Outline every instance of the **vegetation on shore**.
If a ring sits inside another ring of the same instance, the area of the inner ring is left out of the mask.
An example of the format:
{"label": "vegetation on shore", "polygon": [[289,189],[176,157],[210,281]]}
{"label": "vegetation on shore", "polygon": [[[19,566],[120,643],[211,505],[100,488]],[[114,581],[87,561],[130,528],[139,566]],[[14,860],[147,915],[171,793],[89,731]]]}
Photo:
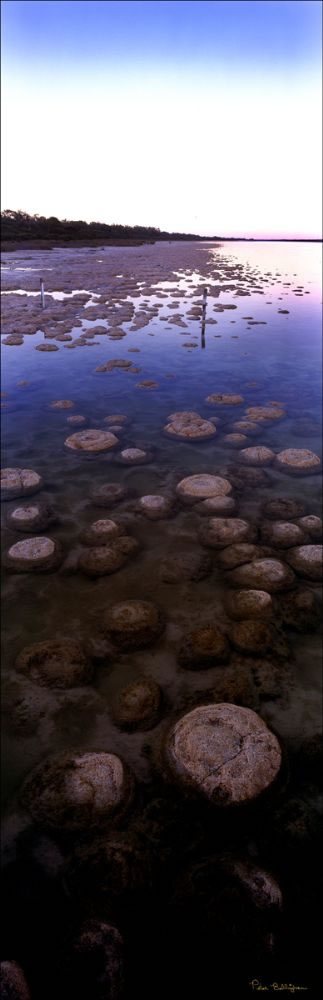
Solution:
{"label": "vegetation on shore", "polygon": [[73,245],[104,244],[122,245],[135,244],[165,240],[199,240],[203,238],[195,234],[170,233],[154,227],[118,225],[95,222],[87,223],[83,221],[59,220],[55,217],[46,218],[38,215],[31,216],[27,213],[22,211],[5,210],[1,214],[1,238],[3,246],[16,242],[32,245],[37,242],[37,246],[59,241],[60,245],[73,244]]}

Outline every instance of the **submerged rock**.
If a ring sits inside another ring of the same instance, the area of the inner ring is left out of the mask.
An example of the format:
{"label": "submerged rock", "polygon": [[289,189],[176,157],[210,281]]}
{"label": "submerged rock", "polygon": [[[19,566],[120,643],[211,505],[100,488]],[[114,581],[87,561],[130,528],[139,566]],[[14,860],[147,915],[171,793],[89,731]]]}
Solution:
{"label": "submerged rock", "polygon": [[276,611],[277,618],[280,619],[285,627],[289,627],[301,632],[305,632],[317,628],[321,621],[321,609],[312,591],[303,589],[298,591],[280,595],[279,602]]}
{"label": "submerged rock", "polygon": [[69,400],[55,400],[50,403],[50,407],[53,409],[58,410],[62,410],[74,408],[75,404],[73,401]]}
{"label": "submerged rock", "polygon": [[206,397],[206,402],[212,405],[227,405],[231,406],[236,405],[242,405],[244,401],[244,397],[240,395],[236,394],[212,394]]}
{"label": "submerged rock", "polygon": [[313,515],[309,515],[301,518],[297,522],[298,526],[312,539],[316,541],[321,541],[322,539],[323,527],[321,518],[317,516]]}
{"label": "submerged rock", "polygon": [[248,420],[262,423],[263,422],[274,420],[279,420],[286,416],[286,414],[284,410],[278,406],[274,405],[267,406],[251,406],[246,409],[246,413]]}
{"label": "submerged rock", "polygon": [[39,685],[57,688],[67,688],[89,683],[93,674],[93,665],[85,652],[81,643],[75,640],[65,639],[58,640],[54,639],[32,644],[25,647],[18,656],[15,662],[15,669],[25,674],[34,682]]}
{"label": "submerged rock", "polygon": [[261,533],[263,541],[272,546],[287,549],[293,546],[301,544],[305,539],[304,531],[296,524],[284,521],[272,521],[262,526]]}
{"label": "submerged rock", "polygon": [[35,502],[33,504],[23,505],[15,508],[8,517],[7,522],[8,526],[16,531],[21,532],[39,531],[47,529],[51,524],[55,523],[56,519],[54,511],[48,506]]}
{"label": "submerged rock", "polygon": [[245,653],[260,653],[265,652],[270,644],[271,635],[269,626],[263,622],[248,619],[250,620],[242,621],[234,625],[230,633],[230,639],[235,648],[240,652]]}
{"label": "submerged rock", "polygon": [[210,668],[220,664],[227,663],[230,657],[230,647],[226,636],[222,630],[211,625],[207,625],[191,632],[184,641],[181,646],[178,655],[178,661],[181,666],[191,670],[202,670]]}
{"label": "submerged rock", "polygon": [[291,589],[294,585],[295,581],[295,577],[289,566],[277,559],[265,558],[266,559],[256,560],[236,568],[229,575],[230,580],[234,585],[263,589],[270,593],[274,593],[278,591]]}
{"label": "submerged rock", "polygon": [[297,475],[307,475],[319,472],[321,467],[321,462],[319,457],[314,453],[307,449],[302,449],[290,448],[280,452],[276,455],[275,464],[281,471]]}
{"label": "submerged rock", "polygon": [[216,428],[214,424],[203,418],[198,414],[193,411],[183,411],[182,413],[172,414],[164,428],[165,433],[169,436],[185,440],[201,440],[213,437],[216,433]]}
{"label": "submerged rock", "polygon": [[250,523],[244,520],[235,518],[223,518],[215,517],[201,524],[199,531],[199,536],[200,540],[203,544],[212,548],[219,549],[234,545],[241,542],[248,541],[252,542],[256,539],[257,531]]}
{"label": "submerged rock", "polygon": [[28,469],[6,468],[1,470],[1,500],[9,500],[33,494],[39,491],[43,485],[43,481],[40,475],[35,471]]}
{"label": "submerged rock", "polygon": [[226,596],[225,601],[230,617],[240,620],[245,618],[250,619],[266,619],[271,618],[273,611],[273,606],[272,599],[269,593],[263,590],[253,589],[248,590],[240,590],[228,592]]}
{"label": "submerged rock", "polygon": [[42,536],[25,539],[12,545],[4,557],[4,563],[12,572],[38,572],[55,570],[62,560],[62,549],[60,544],[55,540]]}
{"label": "submerged rock", "polygon": [[101,519],[92,523],[89,528],[85,531],[81,537],[82,543],[89,546],[100,546],[108,544],[113,540],[120,536],[125,534],[125,530],[123,526],[110,519]]}
{"label": "submerged rock", "polygon": [[171,515],[173,505],[169,499],[160,495],[144,495],[138,500],[137,505],[138,512],[141,513],[150,520],[157,520],[166,518]]}
{"label": "submerged rock", "polygon": [[241,446],[247,443],[248,439],[245,434],[236,432],[227,434],[223,436],[223,443],[228,447],[237,448],[241,448]]}
{"label": "submerged rock", "polygon": [[305,505],[300,501],[289,498],[281,497],[265,502],[262,506],[262,511],[265,517],[273,520],[284,521],[301,517],[305,510]]}
{"label": "submerged rock", "polygon": [[222,569],[227,570],[232,569],[249,562],[257,558],[261,558],[271,554],[271,549],[259,546],[259,545],[244,543],[230,545],[220,551],[217,557],[217,563]]}
{"label": "submerged rock", "polygon": [[91,452],[100,452],[108,450],[116,446],[119,442],[115,435],[108,431],[104,431],[96,429],[90,429],[78,432],[65,439],[65,446],[72,450]]}
{"label": "submerged rock", "polygon": [[300,546],[290,549],[286,555],[286,558],[297,574],[314,581],[318,581],[322,580],[323,572],[323,568],[322,557],[323,549],[322,545],[317,544]]}
{"label": "submerged rock", "polygon": [[117,504],[126,497],[127,491],[123,484],[112,482],[114,483],[107,483],[100,486],[94,486],[91,491],[91,498],[95,505],[101,507],[109,507]]}
{"label": "submerged rock", "polygon": [[179,482],[176,488],[176,493],[184,502],[191,503],[195,503],[199,501],[216,497],[224,497],[231,492],[232,488],[231,484],[228,480],[218,476],[214,476],[207,474],[200,474],[185,478]]}
{"label": "submerged rock", "polygon": [[122,568],[127,562],[130,556],[134,555],[138,552],[139,546],[138,542],[133,538],[125,536],[113,540],[108,544],[90,547],[80,556],[79,563],[79,569],[88,576],[93,577],[98,577],[111,574]]}
{"label": "submerged rock", "polygon": [[196,504],[194,511],[204,516],[215,516],[223,514],[224,516],[229,516],[236,512],[236,502],[232,497],[221,495],[208,498]]}
{"label": "submerged rock", "polygon": [[101,616],[101,629],[120,650],[140,649],[155,642],[165,629],[165,617],[162,611],[150,601],[128,600],[111,605]]}
{"label": "submerged rock", "polygon": [[221,703],[196,708],[178,721],[168,733],[164,748],[166,765],[172,775],[185,790],[197,793],[222,808],[251,802],[272,785],[279,773],[282,759],[281,751],[277,738],[254,711],[228,703]]}
{"label": "submerged rock", "polygon": [[268,466],[274,461],[275,453],[269,448],[263,446],[247,447],[240,452],[239,453],[239,461],[247,465],[254,466]]}
{"label": "submerged rock", "polygon": [[113,719],[120,728],[130,731],[144,730],[148,730],[155,726],[160,713],[161,701],[161,690],[158,684],[151,678],[142,676],[122,690],[117,695],[114,699],[111,707]]}
{"label": "submerged rock", "polygon": [[129,465],[134,465],[145,464],[151,461],[152,459],[151,453],[139,448],[128,448],[121,451],[120,456],[119,454],[118,459],[122,464]]}
{"label": "submerged rock", "polygon": [[32,770],[23,785],[20,794],[20,803],[31,815],[34,821],[43,826],[61,830],[73,831],[91,829],[107,823],[117,815],[123,814],[129,808],[133,794],[133,779],[128,769],[122,760],[114,754],[103,752],[70,753],[64,752],[47,759]]}

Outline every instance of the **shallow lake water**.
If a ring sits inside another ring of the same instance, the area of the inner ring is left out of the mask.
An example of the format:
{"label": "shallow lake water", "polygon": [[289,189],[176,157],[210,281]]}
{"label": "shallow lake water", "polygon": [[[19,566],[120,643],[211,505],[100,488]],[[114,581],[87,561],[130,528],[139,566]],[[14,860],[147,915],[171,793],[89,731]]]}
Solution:
{"label": "shallow lake water", "polygon": [[[225,599],[230,584],[214,549],[204,548],[212,560],[212,570],[204,579],[166,583],[158,570],[163,559],[201,546],[198,533],[205,518],[178,501],[170,518],[153,521],[138,513],[137,502],[142,495],[160,494],[174,500],[177,483],[184,477],[201,473],[224,476],[240,474],[239,451],[224,440],[234,422],[244,419],[246,408],[280,402],[285,416],[259,425],[243,446],[262,445],[277,453],[288,448],[308,449],[321,456],[321,248],[318,244],[236,243],[217,245],[206,242],[166,244],[128,248],[6,252],[3,262],[3,341],[17,332],[23,343],[2,345],[2,467],[33,469],[43,477],[43,489],[33,498],[53,505],[58,521],[42,533],[62,543],[64,560],[56,571],[45,573],[3,573],[3,794],[6,811],[29,770],[51,752],[69,749],[110,751],[121,755],[144,788],[153,780],[152,753],[167,720],[209,699],[219,668],[185,671],[176,659],[180,644],[192,628],[211,623],[230,629]],[[14,661],[24,646],[51,638],[91,639],[99,610],[112,602],[133,599],[153,600],[166,615],[166,630],[155,646],[118,656],[114,664],[98,664],[92,684],[63,691],[38,686],[15,672]],[[321,729],[319,630],[290,628],[286,634],[290,651],[281,664],[282,684],[258,704],[258,711],[292,755]],[[320,475],[291,476],[273,466],[266,467],[262,484],[236,484],[237,515],[260,529],[264,519],[262,504],[278,496],[303,501],[306,514],[321,516]],[[140,544],[138,552],[120,571],[93,579],[81,573],[78,562],[82,532],[96,519],[117,517]],[[124,733],[113,720],[109,705],[118,691],[143,674],[156,680],[162,690],[164,707],[160,722],[147,732]],[[120,413],[128,417],[115,450],[92,455],[71,451],[63,445],[67,436],[83,428],[66,422],[74,413],[86,417],[85,428],[109,429],[103,418]],[[215,437],[203,442],[168,438],[164,430],[169,413],[196,410],[204,419],[219,418]],[[99,508],[91,498],[92,489],[115,481],[127,487],[127,496],[115,507]],[[2,503],[3,553],[26,536],[8,526],[8,515],[25,500]],[[147,450],[151,460],[136,467],[121,464],[118,456],[125,447]],[[242,395],[242,404],[210,406],[205,397],[214,393]],[[127,360],[135,369],[95,370],[108,361]],[[297,584],[320,597],[319,584],[300,578]],[[96,326],[99,332],[70,351],[72,342]],[[54,410],[49,403],[64,399],[73,401],[73,409]],[[40,308],[39,277],[45,281],[45,309]],[[207,288],[205,323],[202,330],[203,287]],[[34,350],[43,343],[57,346],[56,352]],[[277,549],[277,558],[285,559],[286,550]],[[56,340],[57,332],[73,339]],[[110,338],[120,328],[120,339]],[[139,386],[148,379],[153,387]]]}

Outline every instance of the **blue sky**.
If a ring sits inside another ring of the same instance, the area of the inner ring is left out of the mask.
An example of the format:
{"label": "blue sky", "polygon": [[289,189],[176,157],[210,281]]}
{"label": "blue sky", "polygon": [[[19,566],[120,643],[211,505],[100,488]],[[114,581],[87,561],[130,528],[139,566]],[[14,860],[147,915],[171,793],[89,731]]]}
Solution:
{"label": "blue sky", "polygon": [[90,0],[4,0],[2,9],[3,109],[3,207],[68,217],[146,224],[201,233],[319,235],[320,222],[320,146],[321,4],[316,0],[213,0],[142,0]]}

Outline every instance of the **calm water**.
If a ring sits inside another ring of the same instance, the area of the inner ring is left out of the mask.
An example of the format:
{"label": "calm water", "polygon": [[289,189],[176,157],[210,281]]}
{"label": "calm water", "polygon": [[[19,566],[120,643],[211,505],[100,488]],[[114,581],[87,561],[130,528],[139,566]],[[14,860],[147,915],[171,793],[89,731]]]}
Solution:
{"label": "calm water", "polygon": [[[178,668],[175,649],[186,631],[199,623],[225,620],[222,600],[226,586],[214,560],[214,573],[198,583],[182,582],[172,586],[159,580],[158,565],[161,557],[196,545],[198,517],[187,507],[168,520],[149,522],[135,512],[134,500],[144,494],[172,494],[182,476],[201,472],[224,473],[237,462],[237,453],[222,440],[234,420],[242,419],[246,406],[276,400],[282,402],[287,418],[269,425],[247,443],[264,444],[276,451],[289,447],[308,448],[321,455],[321,247],[309,244],[232,244],[216,248],[211,245],[179,244],[132,248],[4,254],[4,290],[37,291],[41,274],[49,291],[68,293],[77,288],[91,292],[94,305],[103,291],[142,309],[158,306],[160,311],[142,329],[131,330],[134,321],[121,323],[127,336],[116,342],[99,333],[89,347],[70,350],[58,341],[58,352],[40,354],[34,347],[44,339],[41,327],[46,311],[39,308],[39,330],[18,346],[2,346],[3,436],[3,466],[35,469],[44,477],[44,490],[34,498],[52,502],[60,521],[45,533],[63,542],[66,561],[60,571],[47,574],[5,574],[3,583],[4,767],[3,791],[6,803],[31,767],[48,753],[68,746],[118,751],[127,760],[141,783],[150,782],[149,745],[157,731],[128,735],[119,731],[109,716],[109,702],[116,691],[143,672],[157,680],[163,690],[167,714],[178,711],[212,687],[212,670],[192,673]],[[157,601],[167,615],[167,632],[157,647],[122,657],[114,668],[98,667],[92,687],[59,692],[38,687],[16,677],[13,666],[16,655],[27,644],[56,636],[91,636],[93,612],[112,601],[135,597]],[[320,729],[320,638],[317,633],[289,633],[293,682],[287,696],[263,703],[262,715],[290,748]],[[140,553],[116,574],[91,581],[76,570],[72,559],[82,531],[97,518],[126,515],[130,532],[140,541]],[[135,469],[119,465],[113,452],[94,456],[73,454],[64,447],[65,436],[81,428],[68,426],[67,417],[73,413],[85,415],[88,427],[101,427],[104,416],[123,412],[130,419],[122,436],[122,447],[153,448],[152,462]],[[266,484],[240,493],[238,516],[261,522],[260,503],[279,495],[304,500],[307,514],[320,514],[320,476],[293,478],[270,468]],[[221,416],[217,437],[207,442],[188,443],[167,438],[162,431],[168,415],[174,411],[193,409],[206,417]],[[111,511],[96,508],[89,498],[92,486],[115,481],[128,485],[131,498]],[[212,392],[243,394],[243,406],[210,408],[204,398]],[[94,368],[113,358],[130,359],[141,373],[116,370],[99,374]],[[187,316],[193,305],[201,304],[204,284],[209,287],[204,339],[201,334],[201,318]],[[3,550],[24,537],[6,527],[6,516],[18,503],[3,504]],[[82,328],[105,325],[105,305],[93,321],[89,304],[82,311]],[[48,404],[55,399],[73,399],[75,410],[55,412]],[[150,379],[159,383],[153,390],[137,388],[138,381]],[[20,725],[17,708],[24,700],[26,725]],[[179,314],[187,327],[169,324],[170,315]],[[70,330],[75,339],[83,330],[70,319]],[[12,310],[19,309],[18,296],[14,294]],[[132,296],[128,281],[141,293]]]}

